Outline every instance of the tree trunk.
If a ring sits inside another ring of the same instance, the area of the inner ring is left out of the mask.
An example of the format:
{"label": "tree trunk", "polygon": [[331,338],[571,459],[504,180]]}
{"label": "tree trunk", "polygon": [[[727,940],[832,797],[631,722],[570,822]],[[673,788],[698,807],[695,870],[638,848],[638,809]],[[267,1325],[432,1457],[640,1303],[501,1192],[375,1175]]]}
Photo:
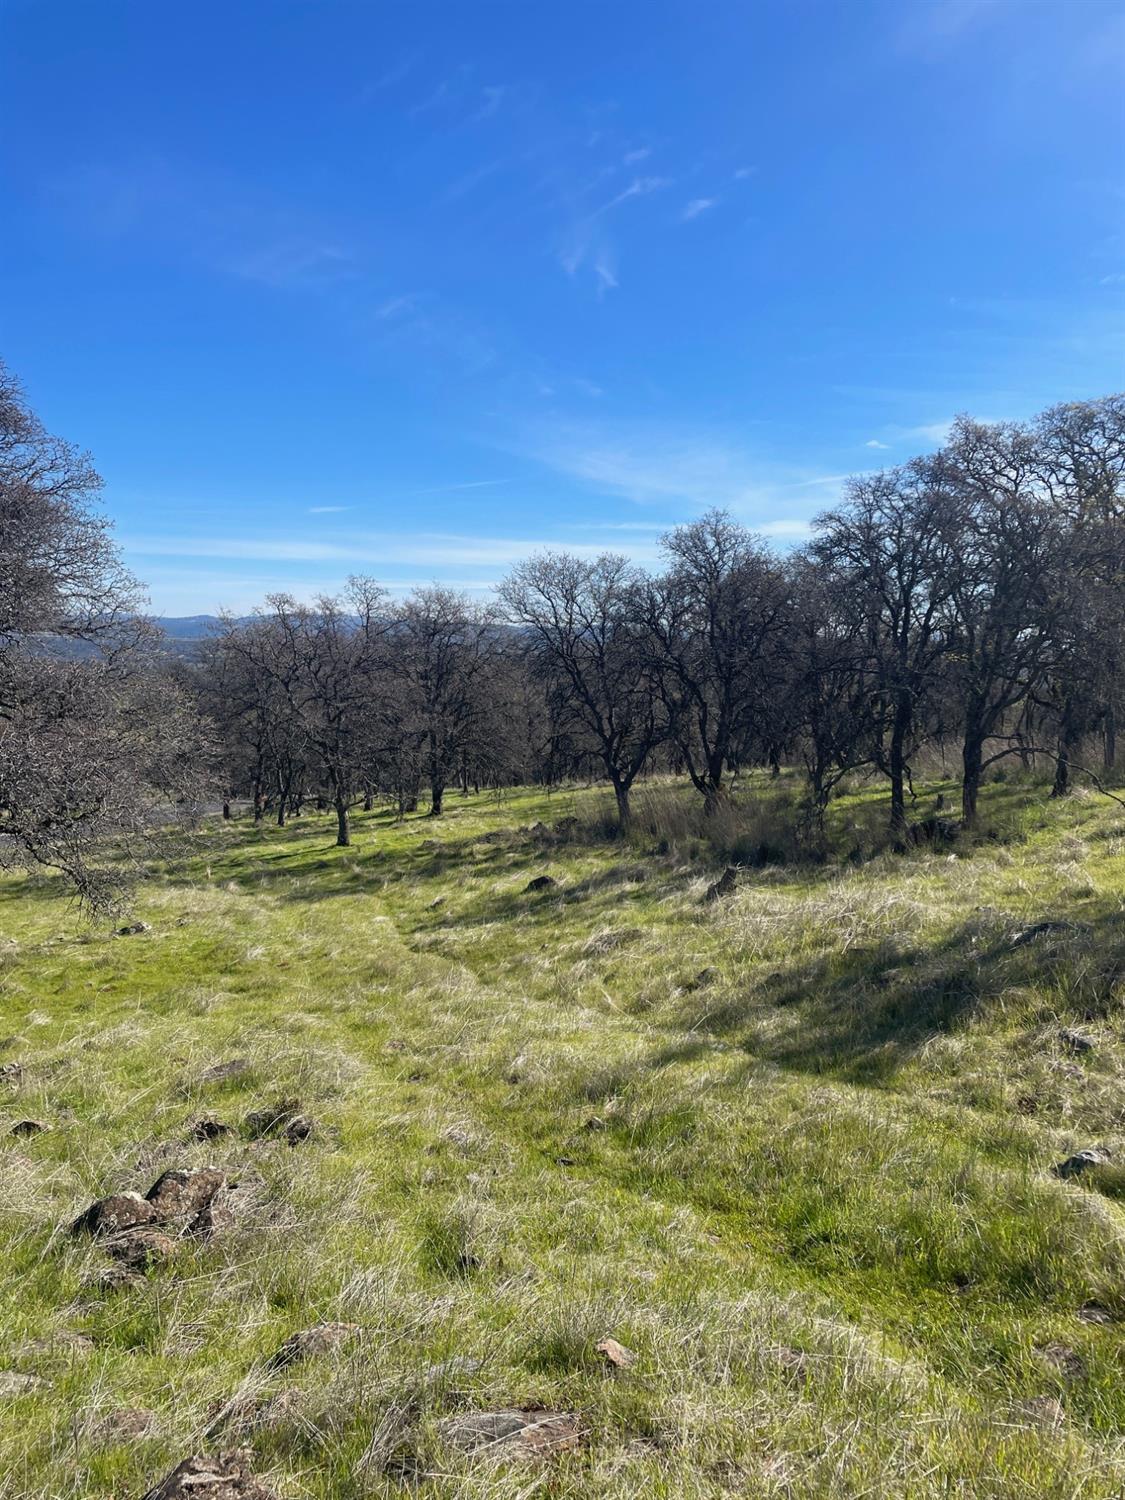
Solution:
{"label": "tree trunk", "polygon": [[619,832],[623,835],[628,831],[631,819],[630,796],[630,787],[628,783],[615,780],[614,787]]}
{"label": "tree trunk", "polygon": [[889,751],[889,774],[891,790],[890,832],[897,840],[905,837],[907,825],[905,802],[905,746],[911,715],[909,703],[904,704],[901,700],[896,704]]}
{"label": "tree trunk", "polygon": [[285,795],[281,795],[278,802],[277,823],[277,827],[284,827],[286,823],[286,812],[287,804]]}
{"label": "tree trunk", "polygon": [[971,734],[964,742],[962,754],[963,771],[962,780],[962,823],[965,828],[971,828],[976,824],[978,799],[982,775],[983,749],[983,738]]}
{"label": "tree trunk", "polygon": [[1116,719],[1114,707],[1111,703],[1106,709],[1104,723],[1103,754],[1103,763],[1106,770],[1113,770],[1116,764],[1117,755],[1116,742]]}
{"label": "tree trunk", "polygon": [[431,806],[429,812],[429,816],[434,818],[442,816],[443,810],[444,785],[439,781],[433,781],[431,785]]}
{"label": "tree trunk", "polygon": [[232,817],[231,806],[229,801],[224,801],[222,805],[222,816],[224,820],[230,820]]}
{"label": "tree trunk", "polygon": [[374,798],[372,789],[366,786],[365,791],[363,805],[363,811],[368,813],[372,811],[374,807]]}
{"label": "tree trunk", "polygon": [[347,847],[351,844],[349,809],[347,799],[338,794],[335,800],[335,807],[338,827],[336,843],[337,847]]}

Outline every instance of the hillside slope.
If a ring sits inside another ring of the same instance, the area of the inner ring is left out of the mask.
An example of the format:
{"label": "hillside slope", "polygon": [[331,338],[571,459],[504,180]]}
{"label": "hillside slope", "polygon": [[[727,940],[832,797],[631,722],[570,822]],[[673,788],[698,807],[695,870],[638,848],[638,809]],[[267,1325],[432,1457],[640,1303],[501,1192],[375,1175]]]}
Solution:
{"label": "hillside slope", "polygon": [[[1119,805],[1089,796],[1048,804],[1040,788],[991,787],[988,815],[1004,835],[958,851],[879,856],[840,868],[746,870],[729,900],[702,900],[715,871],[679,845],[628,847],[544,828],[574,811],[569,795],[456,799],[442,822],[359,817],[355,847],[336,851],[325,818],[257,832],[247,823],[209,826],[145,891],[138,913],[149,929],[119,937],[85,929],[52,883],[3,882],[0,959],[0,1497],[138,1497],[188,1456],[246,1448],[241,1465],[278,1497],[431,1496],[1119,1496],[1125,1489],[1125,1155],[1125,823]],[[227,1179],[207,1214],[168,1213],[139,1249],[67,1227],[97,1197],[150,1187],[167,1168],[217,1168]],[[1051,1168],[1087,1147],[1105,1160],[1064,1180]],[[265,1493],[232,1478],[221,1496]]]}

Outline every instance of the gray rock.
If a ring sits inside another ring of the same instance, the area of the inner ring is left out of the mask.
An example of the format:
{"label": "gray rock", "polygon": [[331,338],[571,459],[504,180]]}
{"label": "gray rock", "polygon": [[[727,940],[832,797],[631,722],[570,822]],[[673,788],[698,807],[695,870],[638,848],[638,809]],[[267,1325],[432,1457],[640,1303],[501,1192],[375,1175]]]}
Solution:
{"label": "gray rock", "polygon": [[515,1447],[527,1454],[545,1454],[577,1447],[581,1439],[581,1427],[576,1414],[561,1411],[518,1409],[506,1409],[488,1412],[469,1413],[448,1418],[439,1423],[439,1432],[444,1441],[464,1452],[502,1446]]}
{"label": "gray rock", "polygon": [[11,1127],[10,1135],[24,1138],[29,1138],[49,1130],[49,1126],[43,1122],[31,1119],[26,1119],[18,1122]]}
{"label": "gray rock", "polygon": [[185,1218],[198,1213],[209,1205],[225,1182],[225,1174],[219,1169],[210,1167],[193,1170],[171,1169],[161,1174],[145,1196],[160,1222],[175,1218]]}
{"label": "gray rock", "polygon": [[1097,1148],[1087,1148],[1056,1164],[1052,1170],[1054,1175],[1062,1180],[1068,1180],[1078,1176],[1094,1167],[1104,1165],[1108,1159],[1105,1152]]}
{"label": "gray rock", "polygon": [[557,888],[558,883],[551,875],[545,874],[534,878],[524,887],[525,893],[535,893]]}
{"label": "gray rock", "polygon": [[49,1388],[50,1382],[36,1375],[10,1370],[0,1370],[0,1399],[14,1397]]}
{"label": "gray rock", "polygon": [[253,1476],[243,1453],[227,1453],[214,1457],[192,1456],[181,1463],[155,1487],[146,1492],[142,1500],[278,1500],[277,1495]]}
{"label": "gray rock", "polygon": [[1092,1038],[1080,1032],[1065,1028],[1059,1031],[1059,1041],[1067,1050],[1076,1055],[1089,1053],[1095,1050],[1096,1043]]}
{"label": "gray rock", "polygon": [[281,1370],[301,1360],[335,1350],[346,1342],[352,1339],[361,1331],[358,1324],[344,1322],[325,1322],[292,1334],[267,1362],[267,1368],[273,1371]]}

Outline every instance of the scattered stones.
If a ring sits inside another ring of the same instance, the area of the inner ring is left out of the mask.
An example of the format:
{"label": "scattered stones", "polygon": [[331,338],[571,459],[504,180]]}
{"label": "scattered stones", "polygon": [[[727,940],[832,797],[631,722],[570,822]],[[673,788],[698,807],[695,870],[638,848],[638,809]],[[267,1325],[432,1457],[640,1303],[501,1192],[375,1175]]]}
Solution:
{"label": "scattered stones", "polygon": [[1043,936],[1051,934],[1077,934],[1090,931],[1086,925],[1062,920],[1044,920],[1015,934],[1010,941],[1010,946],[1014,949],[1030,943]]}
{"label": "scattered stones", "polygon": [[301,1360],[335,1350],[360,1332],[360,1325],[344,1322],[325,1322],[292,1334],[267,1362],[267,1368],[272,1371],[280,1371]]}
{"label": "scattered stones", "polygon": [[1087,1374],[1086,1362],[1078,1352],[1068,1346],[1058,1342],[1052,1341],[1036,1350],[1038,1355],[1067,1381],[1083,1380]]}
{"label": "scattered stones", "polygon": [[226,1181],[224,1173],[215,1167],[194,1170],[170,1169],[158,1178],[145,1197],[131,1191],[110,1195],[96,1201],[71,1224],[72,1235],[86,1234],[113,1241],[106,1249],[127,1268],[141,1268],[170,1257],[175,1248],[174,1242],[157,1229],[174,1221],[190,1220],[189,1233],[209,1232],[215,1226],[210,1214],[213,1200]]}
{"label": "scattered stones", "polygon": [[250,1071],[251,1065],[248,1059],[244,1057],[236,1057],[213,1065],[202,1072],[198,1077],[198,1084],[208,1084],[227,1081],[241,1076]]}
{"label": "scattered stones", "polygon": [[256,1479],[249,1468],[246,1454],[235,1452],[212,1457],[193,1456],[185,1460],[160,1483],[144,1495],[143,1500],[225,1500],[277,1500],[276,1493]]}
{"label": "scattered stones", "polygon": [[1078,1176],[1094,1167],[1104,1165],[1108,1159],[1107,1154],[1099,1148],[1086,1148],[1052,1167],[1052,1174],[1061,1180],[1068,1180]]}
{"label": "scattered stones", "polygon": [[17,1137],[28,1138],[48,1131],[50,1127],[44,1122],[32,1119],[26,1119],[18,1122],[11,1127],[10,1134]]}
{"label": "scattered stones", "polygon": [[0,1399],[14,1397],[49,1388],[50,1382],[36,1375],[10,1370],[0,1370]]}
{"label": "scattered stones", "polygon": [[150,930],[150,924],[140,921],[127,924],[117,929],[115,935],[119,937],[142,934]]}
{"label": "scattered stones", "polygon": [[707,889],[703,899],[705,904],[728,897],[734,893],[737,887],[738,875],[738,866],[728,866],[721,877]]}
{"label": "scattered stones", "polygon": [[1095,1050],[1096,1044],[1094,1040],[1087,1035],[1064,1027],[1059,1033],[1059,1042],[1071,1053],[1077,1055],[1086,1054]]}
{"label": "scattered stones", "polygon": [[475,1451],[502,1446],[517,1448],[527,1455],[543,1455],[578,1447],[583,1431],[576,1414],[550,1410],[506,1409],[497,1411],[471,1413],[450,1417],[439,1423],[439,1432],[444,1441],[463,1451]]}
{"label": "scattered stones", "polygon": [[558,881],[549,875],[545,874],[533,878],[524,889],[524,893],[534,893],[558,888]]}
{"label": "scattered stones", "polygon": [[608,1365],[616,1369],[627,1369],[635,1363],[636,1357],[635,1353],[611,1337],[606,1337],[598,1342],[595,1346],[596,1351],[603,1356]]}
{"label": "scattered stones", "polygon": [[224,1122],[209,1118],[202,1118],[192,1124],[190,1133],[193,1139],[200,1141],[213,1141],[235,1133],[234,1127]]}

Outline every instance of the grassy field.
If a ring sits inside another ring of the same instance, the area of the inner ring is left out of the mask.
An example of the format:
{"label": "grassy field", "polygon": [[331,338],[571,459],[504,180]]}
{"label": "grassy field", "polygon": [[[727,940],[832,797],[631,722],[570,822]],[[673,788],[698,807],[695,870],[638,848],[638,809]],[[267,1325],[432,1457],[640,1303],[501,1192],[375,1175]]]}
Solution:
{"label": "grassy field", "polygon": [[[702,901],[719,868],[671,790],[655,791],[630,844],[593,838],[590,793],[454,798],[444,820],[358,816],[353,848],[333,849],[331,820],[311,814],[285,829],[209,824],[142,891],[136,912],[149,930],[122,937],[83,924],[56,883],[8,877],[0,887],[0,1494],[7,1500],[139,1496],[189,1454],[243,1448],[258,1479],[285,1500],[405,1494],[519,1500],[534,1496],[1110,1497],[1125,1493],[1125,812],[1092,794],[1049,803],[1042,788],[1015,781],[989,788],[984,835],[973,847],[880,854],[872,829],[885,810],[873,791],[836,804],[833,840],[851,859],[821,866],[774,862],[768,829],[730,847],[755,860],[728,901]],[[109,1284],[106,1246],[68,1226],[96,1196],[148,1186],[168,1166],[224,1171],[229,1218],[210,1237],[185,1236],[167,1261]],[[521,1441],[471,1443],[475,1412],[561,1412]],[[287,1099],[314,1121],[307,1140],[255,1134],[245,1117]],[[272,1358],[293,1334],[325,1322],[351,1325],[290,1360]],[[1108,1161],[1066,1181],[1051,1167],[1088,1146]],[[596,1347],[610,1336],[634,1356],[621,1368]],[[235,1128],[209,1141],[192,1135],[203,1117]],[[581,823],[561,834],[529,828],[575,815]],[[24,1118],[50,1126],[34,1137],[9,1133]]]}

